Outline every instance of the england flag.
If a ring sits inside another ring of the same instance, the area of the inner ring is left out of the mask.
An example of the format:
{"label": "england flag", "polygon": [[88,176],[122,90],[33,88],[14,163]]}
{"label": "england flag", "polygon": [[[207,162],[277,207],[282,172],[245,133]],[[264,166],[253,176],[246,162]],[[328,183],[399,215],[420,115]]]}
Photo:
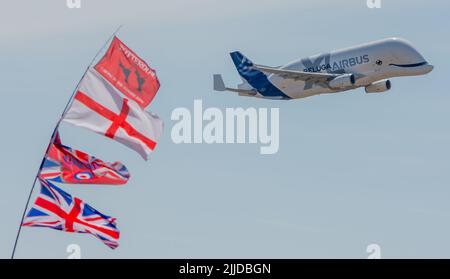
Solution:
{"label": "england flag", "polygon": [[154,149],[158,140],[163,132],[163,121],[156,115],[143,110],[136,102],[125,97],[95,70],[90,67],[79,86],[73,102],[64,116],[63,121],[77,126],[86,128],[99,134],[104,135],[125,145],[139,153],[145,160],[149,160],[149,155]]}

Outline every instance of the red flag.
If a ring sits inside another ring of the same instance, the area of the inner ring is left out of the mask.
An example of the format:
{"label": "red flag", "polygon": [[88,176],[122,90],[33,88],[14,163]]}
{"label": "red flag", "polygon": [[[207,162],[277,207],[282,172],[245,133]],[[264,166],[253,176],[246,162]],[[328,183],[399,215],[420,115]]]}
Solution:
{"label": "red flag", "polygon": [[107,52],[95,67],[98,72],[121,92],[144,108],[150,103],[156,94],[160,86],[160,84],[155,72],[154,69],[150,68],[146,62],[139,57],[116,37],[115,36]]}
{"label": "red flag", "polygon": [[50,180],[63,183],[86,184],[109,184],[118,185],[127,183],[130,176],[126,167],[121,162],[108,163],[96,158],[85,153],[66,146],[62,145],[58,134],[54,142],[51,146],[48,154],[41,169],[39,177],[42,179]]}

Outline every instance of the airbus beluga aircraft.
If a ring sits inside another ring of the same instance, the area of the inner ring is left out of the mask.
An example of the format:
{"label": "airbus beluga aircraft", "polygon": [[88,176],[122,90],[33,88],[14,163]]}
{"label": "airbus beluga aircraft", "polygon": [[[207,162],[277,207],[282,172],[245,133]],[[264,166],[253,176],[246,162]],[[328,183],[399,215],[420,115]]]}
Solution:
{"label": "airbus beluga aircraft", "polygon": [[214,90],[238,92],[240,96],[248,96],[271,99],[296,99],[320,94],[341,92],[365,86],[366,93],[378,93],[387,91],[392,87],[389,79],[394,77],[423,75],[430,72],[434,69],[415,48],[408,41],[398,38],[389,38],[314,56],[294,61],[281,67],[272,67],[255,64],[238,51],[230,53],[232,59],[243,81],[237,88],[230,88],[225,86],[221,75],[214,75]]}

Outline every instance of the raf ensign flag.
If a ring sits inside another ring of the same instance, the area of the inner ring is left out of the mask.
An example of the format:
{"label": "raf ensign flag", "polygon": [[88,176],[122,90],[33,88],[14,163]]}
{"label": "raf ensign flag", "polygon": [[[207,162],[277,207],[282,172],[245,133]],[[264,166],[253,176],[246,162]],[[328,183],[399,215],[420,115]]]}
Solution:
{"label": "raf ensign flag", "polygon": [[109,48],[104,56],[95,67],[98,72],[121,92],[126,96],[134,101],[144,108],[150,103],[156,94],[160,86],[160,84],[154,69],[150,68],[146,62],[139,57],[115,36]]}
{"label": "raf ensign flag", "polygon": [[51,145],[42,167],[40,171],[39,177],[43,179],[64,183],[79,184],[107,184],[118,185],[127,183],[130,175],[127,169],[122,163],[118,162],[108,163],[89,155],[81,151],[62,145],[58,132],[55,139]]}
{"label": "raf ensign flag", "polygon": [[147,161],[150,154],[155,147],[159,138],[162,134],[163,130],[163,122],[159,117],[144,110],[135,102],[126,98],[122,98],[116,88],[103,78],[93,69],[89,69],[81,82],[73,102],[62,120],[77,126],[86,128],[99,134],[104,135],[121,143],[131,148],[137,152]]}

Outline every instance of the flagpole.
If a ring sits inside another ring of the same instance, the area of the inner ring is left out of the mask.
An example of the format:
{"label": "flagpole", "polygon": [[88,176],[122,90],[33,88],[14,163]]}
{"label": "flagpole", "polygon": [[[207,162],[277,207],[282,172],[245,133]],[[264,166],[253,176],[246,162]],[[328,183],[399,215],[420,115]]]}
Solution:
{"label": "flagpole", "polygon": [[51,146],[55,140],[58,129],[68,109],[73,101],[75,95],[81,82],[87,73],[89,69],[95,61],[100,54],[101,54],[108,44],[116,35],[122,27],[124,25],[120,25],[108,39],[99,50],[91,61],[83,74],[81,78],[78,82],[58,121],[54,129],[49,143],[47,147],[39,168],[36,174],[30,191],[27,200],[18,229],[13,249],[11,256],[11,259],[14,259],[15,253],[20,235],[23,222],[34,190],[40,172],[42,168]]}

